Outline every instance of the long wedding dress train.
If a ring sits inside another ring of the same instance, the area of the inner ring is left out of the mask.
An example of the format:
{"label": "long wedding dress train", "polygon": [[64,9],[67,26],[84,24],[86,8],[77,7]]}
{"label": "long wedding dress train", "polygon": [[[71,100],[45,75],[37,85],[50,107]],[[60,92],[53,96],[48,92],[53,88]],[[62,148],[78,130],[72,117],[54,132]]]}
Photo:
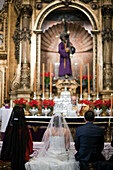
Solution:
{"label": "long wedding dress train", "polygon": [[65,147],[65,143],[64,138],[63,136],[51,136],[49,140],[50,140],[50,145],[48,150],[44,156],[33,158],[28,162],[25,165],[26,170],[78,170],[80,169],[79,164],[79,162],[75,160],[74,154],[72,152],[66,151]]}

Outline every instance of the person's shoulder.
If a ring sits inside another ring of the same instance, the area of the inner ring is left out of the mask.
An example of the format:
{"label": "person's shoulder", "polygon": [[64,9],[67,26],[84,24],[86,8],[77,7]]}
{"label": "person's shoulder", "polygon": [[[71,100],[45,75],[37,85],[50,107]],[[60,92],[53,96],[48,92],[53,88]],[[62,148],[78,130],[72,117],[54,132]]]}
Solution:
{"label": "person's shoulder", "polygon": [[86,123],[85,125],[82,125],[76,128],[76,131],[79,131],[85,128],[86,127]]}
{"label": "person's shoulder", "polygon": [[62,42],[60,42],[59,45],[64,45],[64,43]]}
{"label": "person's shoulder", "polygon": [[97,129],[101,131],[104,131],[104,129],[97,125],[93,124],[93,126]]}
{"label": "person's shoulder", "polygon": [[65,134],[69,134],[69,130],[65,128],[63,128],[64,135]]}
{"label": "person's shoulder", "polygon": [[93,124],[93,127],[92,128],[94,129],[95,133],[102,135],[104,135],[104,129],[101,127],[97,125]]}
{"label": "person's shoulder", "polygon": [[[49,135],[49,129],[48,127],[45,131],[46,136],[48,133]],[[51,132],[53,132],[53,129],[51,129]]]}
{"label": "person's shoulder", "polygon": [[83,105],[78,103],[77,106],[79,107],[83,107],[81,106]]}
{"label": "person's shoulder", "polygon": [[4,106],[0,108],[2,110],[6,109],[5,108],[5,106]]}
{"label": "person's shoulder", "polygon": [[69,133],[69,131],[70,130],[66,129],[66,133]]}

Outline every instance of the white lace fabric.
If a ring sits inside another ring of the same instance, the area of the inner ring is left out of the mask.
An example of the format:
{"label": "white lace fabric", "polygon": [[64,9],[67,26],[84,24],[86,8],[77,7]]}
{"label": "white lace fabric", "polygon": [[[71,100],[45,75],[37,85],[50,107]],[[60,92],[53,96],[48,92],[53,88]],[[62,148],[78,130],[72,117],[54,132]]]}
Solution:
{"label": "white lace fabric", "polygon": [[42,142],[44,142],[43,148],[39,150],[39,154],[34,158],[27,163],[25,164],[26,170],[75,170],[75,166],[76,168],[76,170],[79,170],[79,162],[75,161],[73,150],[70,146],[71,146],[70,143],[73,142],[71,134],[67,124],[64,118],[60,115],[54,115],[51,120],[43,137]]}

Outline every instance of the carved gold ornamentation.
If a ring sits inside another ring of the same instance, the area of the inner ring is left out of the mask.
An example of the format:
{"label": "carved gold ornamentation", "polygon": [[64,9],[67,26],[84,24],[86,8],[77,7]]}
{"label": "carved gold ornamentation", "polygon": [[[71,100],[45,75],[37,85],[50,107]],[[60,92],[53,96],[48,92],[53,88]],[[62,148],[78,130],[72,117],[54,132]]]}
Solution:
{"label": "carved gold ornamentation", "polygon": [[29,89],[30,87],[30,73],[29,58],[29,43],[27,42],[30,42],[30,36],[29,23],[29,19],[32,13],[32,8],[30,4],[26,2],[27,3],[26,5],[23,1],[22,10],[22,23],[21,38],[20,40],[22,40],[22,61],[21,72],[20,87],[22,89]]}
{"label": "carved gold ornamentation", "polygon": [[104,81],[103,82],[104,89],[108,90],[112,89],[112,85],[111,87],[112,83],[112,73],[111,64],[105,64],[103,72],[104,72],[103,77]]}
{"label": "carved gold ornamentation", "polygon": [[12,81],[10,86],[11,90],[17,90],[20,86],[20,76],[21,64],[18,64],[18,66],[14,77]]}
{"label": "carved gold ornamentation", "polygon": [[62,79],[64,80],[58,80],[56,84],[57,92],[59,96],[62,91],[63,90],[64,90],[66,86],[68,90],[69,88],[69,90],[72,95],[76,93],[76,88],[79,86],[77,82],[75,81],[77,80],[66,79]]}
{"label": "carved gold ornamentation", "polygon": [[107,128],[106,126],[105,133],[105,142],[111,142],[111,129],[109,125]]}
{"label": "carved gold ornamentation", "polygon": [[29,89],[30,87],[30,72],[28,64],[22,64],[21,73],[20,86],[21,89]]}
{"label": "carved gold ornamentation", "polygon": [[112,27],[112,16],[113,10],[112,3],[109,1],[107,1],[105,0],[102,7],[102,12],[104,16],[103,21],[104,21],[104,25],[103,26],[104,30],[102,32],[102,37],[103,45],[104,53],[103,51],[104,56],[104,60],[103,75],[103,86],[105,90],[111,90],[112,88],[112,58],[111,60],[112,52],[112,42],[113,38],[112,36],[113,32]]}

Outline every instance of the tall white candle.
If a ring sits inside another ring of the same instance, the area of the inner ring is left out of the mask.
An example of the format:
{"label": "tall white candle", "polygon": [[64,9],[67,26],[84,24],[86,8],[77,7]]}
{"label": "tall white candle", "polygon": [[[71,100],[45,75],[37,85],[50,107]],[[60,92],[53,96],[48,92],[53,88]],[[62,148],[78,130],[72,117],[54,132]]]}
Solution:
{"label": "tall white candle", "polygon": [[34,92],[36,92],[36,64],[35,62],[35,66],[34,77]]}
{"label": "tall white candle", "polygon": [[82,64],[80,64],[80,95],[82,95]]}
{"label": "tall white candle", "polygon": [[43,72],[42,70],[43,78],[43,93],[44,95],[45,87],[45,79],[44,81],[45,77],[45,74],[44,76],[45,72],[45,66],[43,62]]}
{"label": "tall white candle", "polygon": [[6,65],[6,91],[5,96],[7,99],[7,84],[8,72],[8,67]]}
{"label": "tall white candle", "polygon": [[52,63],[50,63],[50,93],[52,93]]}
{"label": "tall white candle", "polygon": [[98,81],[98,77],[99,79],[98,74],[99,74],[98,69],[98,63],[97,66],[97,96],[99,93],[99,88],[98,85],[99,87]]}
{"label": "tall white candle", "polygon": [[90,96],[90,81],[89,68],[89,62],[88,64],[88,93]]}

